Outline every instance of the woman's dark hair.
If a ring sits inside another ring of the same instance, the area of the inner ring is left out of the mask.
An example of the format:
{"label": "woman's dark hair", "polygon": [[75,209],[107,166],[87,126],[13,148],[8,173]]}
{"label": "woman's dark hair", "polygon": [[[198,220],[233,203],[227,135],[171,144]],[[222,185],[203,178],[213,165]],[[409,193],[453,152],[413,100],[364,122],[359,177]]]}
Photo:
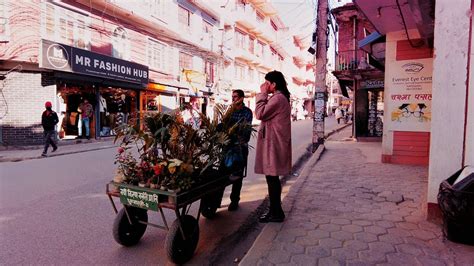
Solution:
{"label": "woman's dark hair", "polygon": [[270,72],[269,72],[265,75],[265,79],[276,84],[276,88],[275,89],[279,91],[290,101],[290,93],[287,87],[287,83],[285,79],[283,74],[280,72],[275,70]]}

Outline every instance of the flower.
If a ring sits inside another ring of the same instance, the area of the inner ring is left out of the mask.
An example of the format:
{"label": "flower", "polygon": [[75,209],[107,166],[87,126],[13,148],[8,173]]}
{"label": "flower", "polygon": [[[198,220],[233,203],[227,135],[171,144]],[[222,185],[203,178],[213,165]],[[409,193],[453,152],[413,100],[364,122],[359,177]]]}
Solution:
{"label": "flower", "polygon": [[153,168],[155,175],[159,175],[160,174],[162,170],[162,166],[158,164],[153,167]]}
{"label": "flower", "polygon": [[122,147],[119,147],[118,149],[118,153],[121,154],[126,150]]}
{"label": "flower", "polygon": [[170,166],[169,165],[168,170],[170,174],[174,174],[176,171],[176,167],[174,166]]}

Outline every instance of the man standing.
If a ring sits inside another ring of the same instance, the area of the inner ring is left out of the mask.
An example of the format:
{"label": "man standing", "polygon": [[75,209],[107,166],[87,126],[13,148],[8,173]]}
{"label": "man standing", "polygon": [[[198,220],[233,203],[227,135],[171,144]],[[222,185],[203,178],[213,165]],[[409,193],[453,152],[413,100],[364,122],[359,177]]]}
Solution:
{"label": "man standing", "polygon": [[44,131],[44,142],[45,140],[44,149],[42,154],[43,158],[47,156],[47,151],[49,147],[50,143],[53,148],[52,152],[55,152],[58,148],[55,142],[55,140],[56,132],[55,127],[59,120],[57,115],[56,112],[52,111],[52,103],[48,101],[44,104],[46,109],[42,114],[42,124]]}
{"label": "man standing", "polygon": [[[240,147],[242,152],[243,164],[242,168],[231,175],[231,179],[235,180],[232,186],[232,191],[230,196],[231,202],[227,209],[230,211],[234,211],[238,209],[238,205],[240,198],[240,193],[242,185],[244,174],[244,170],[247,165],[247,159],[249,151],[248,147],[248,143],[250,140],[251,134],[251,130],[246,130],[244,131],[237,132],[237,140],[235,140]],[[244,123],[251,125],[253,117],[252,111],[243,103],[244,97],[244,92],[241,90],[234,90],[232,94],[232,103],[235,110],[232,114],[231,119],[231,124]]]}
{"label": "man standing", "polygon": [[[86,137],[89,141],[90,137],[90,121],[93,115],[93,108],[91,104],[89,103],[87,99],[84,99],[83,103],[80,104],[79,109],[81,116],[82,123],[85,127],[86,131]],[[82,126],[79,126],[78,131],[78,138],[82,138]]]}

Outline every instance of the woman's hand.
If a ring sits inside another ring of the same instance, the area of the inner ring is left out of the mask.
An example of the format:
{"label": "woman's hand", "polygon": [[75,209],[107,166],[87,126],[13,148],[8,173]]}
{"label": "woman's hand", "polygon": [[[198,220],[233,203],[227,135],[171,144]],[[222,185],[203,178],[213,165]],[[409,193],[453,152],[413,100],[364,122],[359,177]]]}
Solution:
{"label": "woman's hand", "polygon": [[260,89],[261,93],[268,93],[268,85],[269,85],[267,81],[265,81],[265,82],[261,84]]}

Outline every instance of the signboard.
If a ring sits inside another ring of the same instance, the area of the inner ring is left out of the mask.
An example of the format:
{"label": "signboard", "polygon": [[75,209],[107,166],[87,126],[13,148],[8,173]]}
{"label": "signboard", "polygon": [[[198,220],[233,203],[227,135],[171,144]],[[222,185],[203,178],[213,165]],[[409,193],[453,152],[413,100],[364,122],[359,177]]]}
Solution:
{"label": "signboard", "polygon": [[371,89],[380,88],[384,88],[384,80],[364,80],[366,81],[361,81],[361,89]]}
{"label": "signboard", "polygon": [[133,187],[133,188],[121,185],[119,186],[120,194],[120,199],[121,203],[131,206],[151,210],[158,211],[159,194],[148,190],[143,189],[139,187]]}
{"label": "signboard", "polygon": [[62,44],[56,43],[46,40],[42,40],[39,66],[43,68],[75,73],[122,81],[140,84],[148,84],[148,80],[149,74],[147,66],[96,53]]}
{"label": "signboard", "polygon": [[432,70],[433,58],[426,59],[394,61],[391,67],[391,71],[386,76],[385,84],[389,93],[386,97],[387,110],[391,121],[388,125],[389,129],[393,130],[414,131],[430,131],[432,96]]}

